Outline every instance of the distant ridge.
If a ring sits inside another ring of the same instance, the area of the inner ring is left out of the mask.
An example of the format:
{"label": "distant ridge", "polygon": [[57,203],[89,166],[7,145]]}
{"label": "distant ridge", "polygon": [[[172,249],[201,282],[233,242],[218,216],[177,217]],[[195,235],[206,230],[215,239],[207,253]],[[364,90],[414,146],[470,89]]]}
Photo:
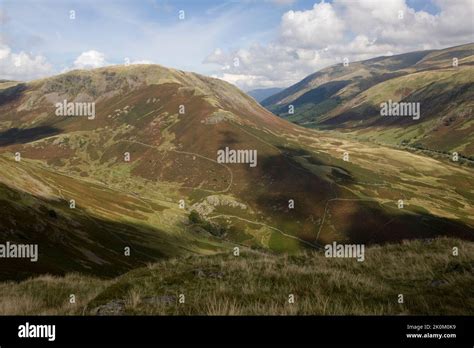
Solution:
{"label": "distant ridge", "polygon": [[255,99],[256,101],[260,102],[275,94],[276,94],[283,90],[285,88],[264,88],[260,89],[255,89],[248,92],[246,93]]}
{"label": "distant ridge", "polygon": [[[325,129],[334,129],[351,133],[359,138],[384,143],[407,146],[448,153],[457,152],[467,157],[474,157],[474,44],[471,43],[443,49],[420,51],[390,56],[379,57],[359,62],[350,62],[348,66],[340,64],[326,68],[308,76],[294,85],[262,101],[262,105],[282,117],[307,127]],[[398,102],[412,102],[419,103],[421,108],[421,118],[416,121],[401,117],[383,118],[380,114],[380,104],[391,100]],[[289,113],[290,104],[294,109],[294,113]]]}

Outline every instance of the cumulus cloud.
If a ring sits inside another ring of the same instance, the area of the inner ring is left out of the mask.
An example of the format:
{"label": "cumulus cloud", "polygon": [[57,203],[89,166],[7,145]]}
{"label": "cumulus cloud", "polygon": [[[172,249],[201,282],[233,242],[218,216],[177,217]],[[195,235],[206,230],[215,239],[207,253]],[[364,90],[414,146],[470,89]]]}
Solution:
{"label": "cumulus cloud", "polygon": [[[90,50],[82,53],[75,59],[73,65],[63,70],[62,72],[65,72],[76,69],[93,69],[111,65],[115,65],[107,61],[104,53],[94,50]],[[122,65],[137,65],[141,64],[143,65],[154,64],[154,62],[150,60],[142,60],[138,59],[136,60],[132,60],[129,58],[125,58]]]}
{"label": "cumulus cloud", "polygon": [[[20,81],[31,80],[44,77],[51,74],[53,70],[52,66],[43,55],[35,55],[23,51],[13,52],[11,48],[8,44],[4,34],[0,32],[0,79],[9,80],[15,80]],[[3,25],[9,22],[10,18],[4,9],[0,8],[0,25]]]}
{"label": "cumulus cloud", "polygon": [[105,55],[102,53],[95,50],[90,50],[80,54],[75,60],[73,65],[73,69],[87,69],[96,68],[104,66],[108,64],[105,59]]}
{"label": "cumulus cloud", "polygon": [[154,62],[150,60],[137,60],[133,61],[129,64],[134,64],[136,65],[141,64],[145,65],[154,64]]}
{"label": "cumulus cloud", "polygon": [[[335,61],[326,57],[321,53],[316,51],[302,48],[296,49],[278,44],[273,44],[265,45],[255,44],[246,49],[240,49],[234,52],[225,53],[221,50],[217,50],[207,57],[205,63],[212,63],[221,65],[221,70],[215,76],[235,84],[245,89],[251,89],[264,87],[287,86],[297,81],[301,76],[305,76],[310,72],[317,70],[323,64],[329,65]],[[238,61],[238,65],[234,64]]]}
{"label": "cumulus cloud", "polygon": [[306,11],[289,11],[283,15],[281,23],[281,38],[283,42],[294,47],[305,48],[317,47],[331,43],[342,39],[345,25],[343,21],[338,17],[331,4],[322,2],[314,5],[313,9]]}
{"label": "cumulus cloud", "polygon": [[366,0],[355,2],[344,0],[335,0],[334,5],[337,12],[341,12],[346,23],[350,24],[351,32],[371,38],[376,40],[376,45],[391,45],[394,52],[401,53],[409,50],[439,48],[474,41],[474,0],[458,0],[454,1],[434,0],[441,11],[434,15],[424,11],[416,11],[408,6],[405,0],[392,0],[381,2]]}
{"label": "cumulus cloud", "polygon": [[0,43],[0,79],[11,80],[31,80],[44,77],[49,75],[52,73],[53,69],[52,65],[47,61],[45,57],[38,55],[35,56],[22,51],[14,53],[8,45]]}
{"label": "cumulus cloud", "polygon": [[[474,41],[474,9],[473,0],[433,0],[440,9],[439,13],[433,14],[421,10],[417,11],[409,6],[405,0],[387,0],[383,1],[365,0],[354,1],[350,0],[334,0],[333,4],[322,2],[305,11],[287,11],[281,18],[278,38],[267,45],[254,45],[247,48],[226,52],[217,49],[207,57],[205,62],[220,65],[220,70],[216,75],[247,90],[262,87],[287,86],[297,82],[306,76],[322,68],[342,61],[345,56],[351,61],[361,60],[383,55],[391,55],[416,50],[440,48]],[[237,57],[240,62],[238,66],[232,63]]]}

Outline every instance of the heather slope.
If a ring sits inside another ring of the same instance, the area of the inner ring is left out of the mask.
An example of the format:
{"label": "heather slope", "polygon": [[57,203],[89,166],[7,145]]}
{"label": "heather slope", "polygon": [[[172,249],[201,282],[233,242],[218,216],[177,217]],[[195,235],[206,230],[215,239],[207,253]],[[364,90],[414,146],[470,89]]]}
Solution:
{"label": "heather slope", "polygon": [[[153,260],[195,254],[212,254],[239,245],[295,254],[303,249],[316,249],[335,240],[368,244],[394,242],[404,239],[431,238],[442,235],[472,240],[474,227],[472,169],[464,163],[431,158],[331,133],[308,130],[275,116],[237,88],[223,81],[154,65],[133,65],[72,72],[41,80],[8,86],[0,91],[0,162],[2,166],[0,200],[10,216],[0,219],[2,240],[39,242],[45,256],[34,272],[63,274],[68,271],[79,271],[91,274],[109,276]],[[95,118],[55,116],[55,103],[65,100],[79,102],[95,102]],[[257,167],[252,167],[247,163],[218,163],[216,151],[225,148],[257,151]],[[17,263],[11,268],[6,262],[1,274],[5,278],[25,278],[30,264]],[[124,247],[131,247],[131,256],[124,255]],[[75,200],[76,208],[70,209],[70,199]],[[21,161],[15,161],[16,152],[21,153]],[[403,208],[398,207],[399,200],[404,200]]]}

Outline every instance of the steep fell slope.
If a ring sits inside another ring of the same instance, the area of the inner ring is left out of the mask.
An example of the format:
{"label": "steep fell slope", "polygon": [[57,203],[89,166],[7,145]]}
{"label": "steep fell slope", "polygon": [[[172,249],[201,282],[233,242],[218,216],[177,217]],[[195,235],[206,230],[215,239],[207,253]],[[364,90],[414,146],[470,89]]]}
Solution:
{"label": "steep fell slope", "polygon": [[[194,254],[211,254],[241,245],[296,253],[303,248],[319,249],[324,244],[335,240],[370,244],[447,235],[467,239],[474,239],[473,189],[468,182],[474,172],[460,163],[443,162],[404,152],[305,129],[273,115],[237,88],[223,81],[154,65],[132,65],[127,67],[116,66],[86,71],[76,71],[28,83],[11,83],[0,90],[0,202],[9,215],[0,219],[0,234],[2,241],[31,241],[39,244],[42,255],[34,268],[22,261],[2,264],[2,277],[25,277],[30,273],[63,273],[70,270],[109,275],[155,259]],[[56,115],[56,104],[64,102],[94,103],[94,117]],[[218,152],[224,149],[256,152],[255,163],[219,162]],[[70,208],[71,200],[75,200],[75,208]],[[130,256],[124,252],[129,246]]]}
{"label": "steep fell slope", "polygon": [[[455,151],[465,157],[472,157],[474,153],[474,125],[473,121],[474,93],[474,43],[445,49],[415,52],[387,57],[381,57],[359,62],[350,62],[348,66],[341,64],[327,68],[309,76],[293,86],[263,101],[262,105],[281,116],[305,126],[326,129],[334,129],[350,133],[360,139],[367,139],[378,142],[422,148],[446,153]],[[417,120],[410,117],[381,117],[381,103],[397,102],[420,103],[420,116]],[[294,113],[290,114],[290,105],[294,106]]]}

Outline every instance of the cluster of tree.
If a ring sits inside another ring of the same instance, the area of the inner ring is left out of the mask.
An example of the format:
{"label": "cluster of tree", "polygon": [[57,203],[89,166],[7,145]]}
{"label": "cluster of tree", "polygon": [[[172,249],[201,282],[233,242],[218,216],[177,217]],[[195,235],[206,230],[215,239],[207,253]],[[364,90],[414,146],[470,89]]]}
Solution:
{"label": "cluster of tree", "polygon": [[211,222],[203,218],[196,210],[192,210],[189,215],[189,220],[192,225],[197,228],[202,229],[210,233],[215,236],[221,237],[222,236],[226,233],[226,228],[223,227],[218,224],[214,223]]}

